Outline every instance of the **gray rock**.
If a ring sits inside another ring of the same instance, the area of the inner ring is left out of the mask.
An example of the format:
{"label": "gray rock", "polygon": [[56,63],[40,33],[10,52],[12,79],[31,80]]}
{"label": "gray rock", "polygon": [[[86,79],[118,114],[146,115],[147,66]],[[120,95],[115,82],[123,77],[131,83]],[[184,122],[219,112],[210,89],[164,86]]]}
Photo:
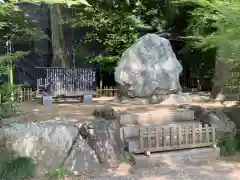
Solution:
{"label": "gray rock", "polygon": [[226,113],[225,113],[223,108],[220,108],[216,109],[208,109],[209,112],[213,112],[211,113],[214,114],[224,125],[224,132],[230,132],[235,133],[236,131],[236,124],[230,119]]}
{"label": "gray rock", "polygon": [[65,159],[64,165],[67,169],[74,173],[78,173],[78,174],[82,172],[95,170],[100,168],[100,165],[99,160],[94,150],[91,149],[91,148],[81,136],[78,137],[80,138],[77,138],[76,142],[72,148],[71,152],[66,160]]}
{"label": "gray rock", "polygon": [[93,151],[79,134],[79,129],[68,123],[58,121],[54,122],[49,121],[39,124],[14,124],[7,127],[3,127],[6,139],[6,148],[15,152],[21,156],[25,156],[33,158],[37,164],[37,169],[40,174],[45,173],[51,169],[58,168],[63,165],[67,170],[72,171],[82,172],[86,170],[91,170],[96,168],[99,164],[97,159],[94,155]]}
{"label": "gray rock", "polygon": [[115,111],[112,107],[105,105],[106,106],[96,107],[94,110],[92,114],[95,118],[100,119],[116,119],[116,115],[117,115]]}
{"label": "gray rock", "polygon": [[5,118],[0,121],[2,121],[2,125],[5,126],[16,123],[16,124],[20,124],[25,123],[28,118],[27,114],[19,114],[19,115],[8,118]]}
{"label": "gray rock", "polygon": [[120,91],[120,95],[130,97],[138,97],[149,98],[153,93],[156,88],[168,90],[173,90],[177,91],[181,89],[179,81],[179,76],[182,70],[182,67],[176,57],[171,47],[170,43],[166,38],[162,38],[155,34],[147,34],[141,38],[134,44],[124,52],[115,70],[115,79],[119,86]]}
{"label": "gray rock", "polygon": [[185,107],[188,109],[193,110],[195,114],[195,116],[197,120],[202,122],[202,123],[216,126],[216,131],[220,133],[225,132],[231,132],[235,133],[236,131],[236,125],[227,115],[222,108],[216,109],[206,109],[196,105],[186,105]]}
{"label": "gray rock", "polygon": [[99,120],[97,121],[93,121],[92,124],[88,125],[88,127],[86,126],[82,126],[86,129],[85,130],[81,130],[86,133],[87,131],[86,137],[88,144],[95,150],[98,157],[101,163],[106,167],[117,167],[119,164],[120,159],[124,149],[124,144],[121,139],[120,134],[120,125],[118,120]]}

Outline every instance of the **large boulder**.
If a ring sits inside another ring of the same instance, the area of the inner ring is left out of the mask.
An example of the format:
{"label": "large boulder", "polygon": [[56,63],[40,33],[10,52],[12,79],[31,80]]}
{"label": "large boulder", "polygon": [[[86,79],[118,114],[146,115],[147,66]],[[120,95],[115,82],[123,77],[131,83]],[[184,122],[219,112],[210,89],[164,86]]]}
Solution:
{"label": "large boulder", "polygon": [[167,91],[171,90],[177,92],[181,89],[179,81],[179,76],[182,70],[182,66],[177,59],[168,40],[159,36],[155,34],[147,34],[141,38],[124,52],[115,70],[115,79],[119,86],[120,92],[120,96],[124,97],[135,98],[147,98],[151,97],[156,89],[167,90]]}
{"label": "large boulder", "polygon": [[48,121],[38,124],[21,124],[15,123],[8,126],[3,126],[6,144],[6,148],[12,151],[21,156],[25,156],[30,157],[34,159],[37,165],[37,170],[39,174],[45,173],[52,169],[58,168],[61,166],[65,168],[71,172],[78,172],[89,171],[95,169],[99,167],[99,162],[97,157],[92,149],[80,135],[79,128],[67,122]]}

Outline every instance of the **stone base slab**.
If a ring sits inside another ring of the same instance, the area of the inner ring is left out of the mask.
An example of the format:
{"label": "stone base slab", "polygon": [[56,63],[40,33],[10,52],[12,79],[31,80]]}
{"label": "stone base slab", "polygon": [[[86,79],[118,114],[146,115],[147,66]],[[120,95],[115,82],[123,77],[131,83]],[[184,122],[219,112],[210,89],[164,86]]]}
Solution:
{"label": "stone base slab", "polygon": [[146,168],[156,165],[180,166],[183,165],[196,165],[207,164],[207,163],[216,161],[219,158],[220,154],[220,148],[214,148],[209,147],[205,148],[201,148],[188,150],[165,152],[151,154],[149,157],[145,155],[131,155],[131,159],[137,167]]}
{"label": "stone base slab", "polygon": [[135,125],[154,124],[168,124],[174,122],[188,121],[192,121],[194,118],[194,111],[190,110],[183,109],[163,108],[157,110],[145,112],[135,113],[122,114],[118,117],[120,120],[120,124],[125,126],[128,125]]}

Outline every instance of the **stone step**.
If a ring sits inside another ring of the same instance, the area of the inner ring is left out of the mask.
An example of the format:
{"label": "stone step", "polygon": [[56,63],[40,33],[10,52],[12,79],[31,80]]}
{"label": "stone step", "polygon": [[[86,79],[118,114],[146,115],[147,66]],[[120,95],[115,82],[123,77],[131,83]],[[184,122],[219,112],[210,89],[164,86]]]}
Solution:
{"label": "stone step", "polygon": [[194,110],[182,109],[162,108],[160,109],[146,112],[134,113],[123,114],[119,115],[120,124],[125,126],[126,125],[135,125],[154,124],[168,124],[174,122],[188,121],[192,121],[194,118]]}
{"label": "stone step", "polygon": [[143,168],[158,165],[164,165],[164,164],[169,166],[190,165],[201,165],[216,161],[219,158],[220,154],[220,149],[218,148],[206,147],[207,148],[202,148],[186,150],[176,151],[164,152],[151,154],[150,156],[140,155],[132,155],[131,153],[131,160],[134,162],[135,166]]}

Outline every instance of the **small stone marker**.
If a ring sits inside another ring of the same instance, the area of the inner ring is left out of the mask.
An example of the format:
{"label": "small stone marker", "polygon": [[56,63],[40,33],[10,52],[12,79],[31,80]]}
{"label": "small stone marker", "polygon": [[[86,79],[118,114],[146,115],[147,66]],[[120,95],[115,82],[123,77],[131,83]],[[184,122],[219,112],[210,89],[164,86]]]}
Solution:
{"label": "small stone marker", "polygon": [[43,95],[42,100],[42,104],[45,105],[52,105],[53,100],[52,97],[53,96],[47,95]]}
{"label": "small stone marker", "polygon": [[88,105],[92,104],[92,95],[84,95],[84,100],[83,100],[85,105]]}

